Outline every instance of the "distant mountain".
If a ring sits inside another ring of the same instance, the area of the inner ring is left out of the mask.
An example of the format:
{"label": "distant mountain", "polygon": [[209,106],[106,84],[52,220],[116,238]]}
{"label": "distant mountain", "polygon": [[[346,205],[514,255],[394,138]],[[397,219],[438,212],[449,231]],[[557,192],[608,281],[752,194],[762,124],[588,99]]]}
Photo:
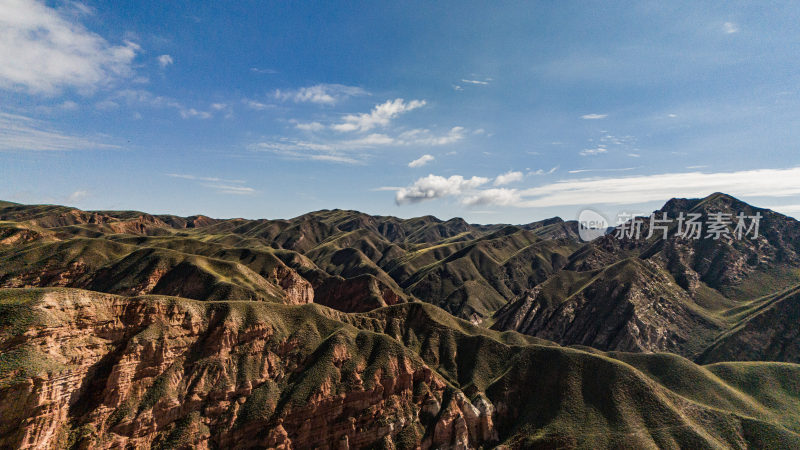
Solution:
{"label": "distant mountain", "polygon": [[669,225],[667,239],[649,235],[649,220],[641,221],[642,238],[617,238],[633,221],[594,241],[581,243],[576,222],[555,218],[523,225],[474,225],[457,218],[444,221],[431,216],[403,219],[338,210],[317,211],[289,220],[220,219],[149,214],[133,211],[85,211],[61,206],[0,203],[0,448],[569,448],[670,447],[693,448],[800,448],[800,264],[800,222],[770,211],[756,208],[721,193],[702,199],[672,199],[657,215],[761,214],[758,238],[691,239],[677,235],[677,223]]}
{"label": "distant mountain", "polygon": [[[494,328],[501,330],[515,330],[561,343],[585,345],[606,350],[639,351],[668,351],[703,360],[722,360],[723,339],[730,344],[735,336],[748,341],[752,352],[746,359],[800,362],[800,340],[793,333],[769,332],[764,328],[781,322],[768,323],[758,314],[746,315],[746,311],[760,311],[767,307],[777,319],[797,307],[798,297],[779,293],[800,285],[800,222],[769,210],[756,208],[724,194],[714,194],[702,200],[672,199],[656,213],[656,217],[699,214],[704,218],[715,213],[752,216],[761,214],[758,237],[738,239],[734,234],[735,222],[727,226],[732,236],[717,240],[709,238],[694,239],[678,236],[675,222],[669,230],[666,240],[657,232],[648,240],[649,220],[642,224],[642,239],[617,238],[615,232],[584,245],[571,255],[564,269],[496,312]],[[742,338],[742,328],[754,331]],[[774,349],[778,345],[789,348],[780,351]],[[706,350],[713,342],[715,350]],[[746,323],[758,317],[758,322]]]}
{"label": "distant mountain", "polygon": [[471,225],[459,218],[443,221],[431,216],[408,219],[367,215],[356,211],[326,210],[309,213],[290,220],[213,219],[205,216],[180,217],[129,211],[84,211],[64,206],[3,204],[0,213],[0,253],[7,263],[0,265],[0,286],[14,287],[66,286],[126,295],[145,294],[174,295],[201,300],[272,300],[288,303],[315,302],[345,311],[362,311],[402,302],[420,300],[441,306],[457,316],[480,322],[506,303],[559,269],[578,244],[577,224],[556,218],[519,226],[503,225]]}

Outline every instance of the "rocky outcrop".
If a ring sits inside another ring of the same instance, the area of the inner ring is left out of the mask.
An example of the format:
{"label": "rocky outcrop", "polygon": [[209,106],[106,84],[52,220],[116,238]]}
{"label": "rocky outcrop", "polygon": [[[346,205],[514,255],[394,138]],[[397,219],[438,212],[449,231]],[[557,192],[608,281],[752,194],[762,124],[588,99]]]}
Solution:
{"label": "rocky outcrop", "polygon": [[337,276],[330,277],[324,280],[315,292],[316,302],[323,305],[345,312],[363,312],[386,306],[402,303],[407,301],[404,295],[399,294],[372,275],[366,274],[351,278],[344,278]]}
{"label": "rocky outcrop", "polygon": [[[2,351],[51,370],[25,376],[24,370],[4,375],[0,387],[0,444],[20,448],[59,448],[68,442],[96,448],[138,447],[183,445],[195,448],[228,447],[337,448],[364,448],[386,439],[422,442],[427,429],[433,430],[422,447],[469,448],[496,438],[491,419],[491,404],[483,399],[476,408],[460,393],[452,397],[442,412],[424,405],[441,403],[447,383],[414,355],[406,352],[390,338],[371,333],[355,333],[315,316],[307,321],[302,311],[207,306],[203,303],[146,297],[129,298],[75,290],[43,291],[33,310],[42,324],[18,335],[0,340]],[[300,333],[304,326],[287,333],[280,318],[286,313],[320,332]],[[364,347],[375,347],[374,360],[361,354]]]}
{"label": "rocky outcrop", "polygon": [[[699,315],[692,309],[693,301],[687,293],[674,285],[668,274],[655,263],[632,258],[614,265],[602,271],[579,274],[562,273],[549,280],[498,311],[493,329],[512,330],[569,345],[584,345],[604,350],[633,351],[668,351],[694,356],[713,340],[722,329],[721,325]],[[565,286],[572,286],[564,291]]]}
{"label": "rocky outcrop", "polygon": [[[293,305],[259,302],[204,302],[157,296],[125,297],[72,289],[0,290],[0,448],[322,448],[471,449],[502,444],[512,448],[551,447],[634,447],[800,446],[798,419],[790,407],[795,386],[776,381],[800,378],[800,366],[789,364],[730,364],[706,369],[674,355],[602,354],[564,348],[513,333],[496,333],[461,321],[432,306],[416,303],[396,305],[361,314],[346,314],[313,304]],[[768,397],[757,386],[762,377],[771,386]]]}

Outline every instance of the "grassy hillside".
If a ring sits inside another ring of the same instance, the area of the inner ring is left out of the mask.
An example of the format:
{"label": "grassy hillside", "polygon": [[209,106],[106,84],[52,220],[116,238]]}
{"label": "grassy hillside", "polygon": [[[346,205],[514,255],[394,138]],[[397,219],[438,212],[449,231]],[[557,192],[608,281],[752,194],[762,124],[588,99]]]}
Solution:
{"label": "grassy hillside", "polygon": [[[406,303],[357,314],[340,312],[317,305],[284,305],[270,302],[202,301],[160,296],[124,297],[66,288],[0,290],[0,413],[0,445],[14,446],[23,431],[14,425],[36,413],[26,406],[58,379],[72,379],[92,389],[81,391],[60,421],[52,438],[76,445],[103,446],[125,442],[168,446],[172,445],[273,446],[279,429],[299,447],[332,445],[345,435],[358,448],[389,442],[398,449],[422,444],[453,445],[460,438],[445,432],[463,421],[467,446],[506,444],[514,448],[575,447],[797,447],[800,441],[800,364],[733,362],[701,366],[671,354],[604,353],[565,347],[513,332],[495,332],[459,319],[430,304]],[[59,336],[60,346],[47,346],[53,336]],[[353,430],[335,424],[353,422]],[[317,432],[309,433],[305,424],[313,424]],[[89,344],[100,337],[103,345]],[[75,327],[78,316],[84,325]]]}

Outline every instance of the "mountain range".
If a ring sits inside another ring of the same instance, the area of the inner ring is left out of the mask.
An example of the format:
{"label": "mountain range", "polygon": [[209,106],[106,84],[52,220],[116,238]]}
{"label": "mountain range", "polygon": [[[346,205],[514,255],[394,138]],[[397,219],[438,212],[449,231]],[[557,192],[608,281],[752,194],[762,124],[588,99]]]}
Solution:
{"label": "mountain range", "polygon": [[288,220],[216,219],[200,215],[184,217],[128,211],[84,211],[64,206],[0,204],[0,448],[343,448],[800,447],[800,221],[718,193],[702,199],[671,199],[655,215],[740,214],[760,217],[758,236],[693,239],[679,235],[673,222],[665,240],[657,232],[647,239],[649,223],[643,220],[643,238],[617,237],[614,231],[590,242],[581,242],[578,222],[554,218],[522,225],[475,225],[458,218],[444,221],[431,216],[405,219],[340,210],[320,210]]}

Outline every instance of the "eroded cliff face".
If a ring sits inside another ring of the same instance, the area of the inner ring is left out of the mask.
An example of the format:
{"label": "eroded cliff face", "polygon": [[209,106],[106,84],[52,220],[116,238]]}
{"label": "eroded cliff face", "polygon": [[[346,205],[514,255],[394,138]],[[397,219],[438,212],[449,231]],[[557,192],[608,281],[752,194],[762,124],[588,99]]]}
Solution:
{"label": "eroded cliff face", "polygon": [[[513,330],[567,344],[580,344],[604,350],[659,352],[666,351],[695,356],[722,330],[720,325],[697,314],[692,308],[693,302],[689,294],[673,286],[668,274],[653,262],[633,258],[617,264],[603,271],[588,273],[575,280],[569,279],[569,273],[561,274],[525,294],[499,311],[493,328],[501,330]],[[572,282],[582,288],[564,292],[559,288]]]}
{"label": "eroded cliff face", "polygon": [[[3,353],[26,363],[0,386],[0,447],[27,448],[60,448],[76,444],[84,448],[214,447],[361,448],[375,444],[407,447],[469,448],[498,439],[492,423],[493,406],[485,398],[473,404],[413,354],[385,335],[356,330],[318,315],[308,321],[297,308],[266,305],[235,309],[227,305],[148,297],[129,298],[76,290],[56,290],[45,293],[32,310],[37,325],[3,341]],[[49,368],[49,375],[25,373],[30,364]],[[288,322],[296,329],[285,329]]]}
{"label": "eroded cliff face", "polygon": [[[359,314],[344,313],[315,304],[289,305],[265,302],[206,302],[163,296],[126,297],[67,288],[0,290],[0,448],[279,448],[283,449],[412,448],[468,449],[501,445],[513,448],[550,447],[639,448],[800,447],[797,381],[800,377],[800,365],[779,363],[728,363],[703,367],[671,354],[598,353],[572,349],[515,333],[496,333],[457,319],[430,305],[409,302]],[[771,386],[767,396],[760,386]]]}

